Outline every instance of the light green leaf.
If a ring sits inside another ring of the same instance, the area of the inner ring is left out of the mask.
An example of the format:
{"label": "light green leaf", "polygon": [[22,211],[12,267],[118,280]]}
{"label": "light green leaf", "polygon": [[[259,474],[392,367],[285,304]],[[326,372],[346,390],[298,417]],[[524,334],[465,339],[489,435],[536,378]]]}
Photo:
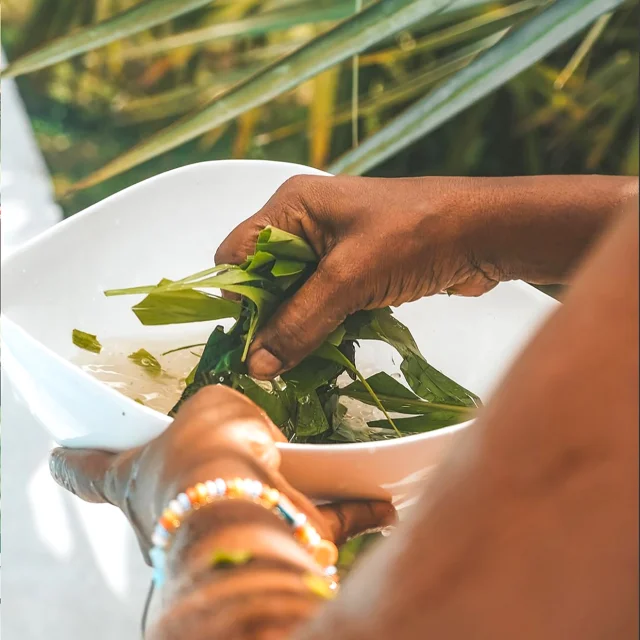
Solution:
{"label": "light green leaf", "polygon": [[141,367],[152,377],[156,377],[162,373],[162,367],[155,357],[145,349],[141,349],[129,355],[128,358]]}
{"label": "light green leaf", "polygon": [[156,25],[165,23],[174,18],[212,3],[213,0],[147,0],[98,24],[94,24],[78,29],[72,33],[52,41],[14,61],[2,73],[2,77],[13,77],[38,70],[75,56],[98,48],[117,40],[148,29]]}
{"label": "light green leaf", "polygon": [[102,346],[96,335],[90,334],[73,328],[72,333],[72,340],[74,345],[84,350],[98,354],[102,352]]}
{"label": "light green leaf", "polygon": [[349,151],[329,168],[328,172],[360,175],[419,139],[510,80],[522,71],[528,68],[578,33],[603,14],[612,11],[621,4],[623,0],[560,0],[512,32],[469,65],[411,107],[361,144],[358,148]]}
{"label": "light green leaf", "polygon": [[208,104],[141,143],[75,185],[73,190],[83,189],[108,179],[156,156],[183,144],[236,118],[240,115],[267,102],[327,69],[384,40],[447,6],[453,0],[381,0],[327,32],[319,36],[287,56],[269,65],[252,77],[238,84]]}
{"label": "light green leaf", "polygon": [[132,309],[142,324],[149,326],[209,321],[227,318],[239,318],[241,307],[238,302],[191,289],[186,289],[179,291],[153,291],[133,307]]}
{"label": "light green leaf", "polygon": [[238,20],[221,23],[157,39],[147,44],[134,46],[123,52],[124,59],[135,59],[166,52],[176,48],[206,44],[219,40],[262,35],[304,24],[312,24],[344,19],[353,13],[348,3],[343,0],[314,0],[294,7],[260,13]]}
{"label": "light green leaf", "polygon": [[277,260],[270,271],[274,277],[284,277],[297,275],[304,271],[306,267],[305,263],[293,260]]}
{"label": "light green leaf", "polygon": [[258,235],[256,246],[256,251],[263,251],[268,252],[273,255],[278,259],[285,260],[293,260],[308,263],[313,263],[317,262],[317,258],[313,250],[305,240],[297,236],[275,227],[267,226]]}

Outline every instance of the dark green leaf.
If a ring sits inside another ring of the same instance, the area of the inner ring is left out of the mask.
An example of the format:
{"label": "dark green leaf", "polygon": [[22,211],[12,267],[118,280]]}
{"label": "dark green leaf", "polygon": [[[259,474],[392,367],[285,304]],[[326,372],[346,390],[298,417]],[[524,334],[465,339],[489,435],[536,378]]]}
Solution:
{"label": "dark green leaf", "polygon": [[[407,414],[427,414],[442,411],[457,413],[458,421],[466,419],[474,413],[472,409],[458,404],[427,402],[413,393],[403,385],[384,372],[380,372],[368,378],[367,382],[386,411]],[[373,406],[378,406],[373,400],[370,393],[360,381],[356,381],[338,391],[342,395],[347,396]]]}
{"label": "dark green leaf", "polygon": [[245,375],[238,375],[236,379],[239,386],[243,393],[265,411],[274,424],[280,427],[286,425],[290,418],[288,404],[285,399],[275,391],[268,391],[262,387],[249,377]]}
{"label": "dark green leaf", "polygon": [[97,336],[76,329],[72,329],[72,340],[74,345],[84,350],[99,354],[102,349],[102,344],[98,341]]}
{"label": "dark green leaf", "polygon": [[401,365],[401,369],[409,385],[416,394],[432,402],[451,403],[469,407],[476,407],[481,404],[478,397],[427,363],[421,355],[411,353],[406,356]]}
{"label": "dark green leaf", "polygon": [[282,375],[282,379],[289,385],[291,385],[295,388],[297,393],[302,394],[308,393],[333,380],[344,371],[344,366],[337,363],[313,356],[309,356],[295,367]]}
{"label": "dark green leaf", "polygon": [[152,377],[156,377],[162,373],[162,367],[155,357],[145,349],[141,349],[129,355],[128,358],[141,367]]}
{"label": "dark green leaf", "polygon": [[[461,423],[463,421],[471,418],[471,416],[462,420],[460,413],[443,411],[434,411],[429,413],[407,418],[395,418],[394,423],[401,432],[406,433],[418,433],[430,431]],[[391,428],[390,423],[386,420],[376,420],[368,423],[370,427]]]}
{"label": "dark green leaf", "polygon": [[205,374],[218,371],[222,360],[231,352],[239,346],[239,344],[235,336],[225,332],[223,326],[217,326],[210,335],[206,344],[201,358],[196,369],[195,379]]}
{"label": "dark green leaf", "polygon": [[321,434],[329,430],[330,426],[317,393],[314,391],[305,395],[296,396],[297,402],[297,408],[295,420],[295,430],[297,436],[304,437],[308,437]]}
{"label": "dark green leaf", "polygon": [[380,339],[394,347],[403,358],[401,369],[409,385],[415,393],[431,402],[454,404],[471,407],[479,406],[480,402],[478,397],[434,368],[425,360],[408,328],[396,319],[389,308],[378,310],[361,312],[346,321],[348,334],[360,339]]}

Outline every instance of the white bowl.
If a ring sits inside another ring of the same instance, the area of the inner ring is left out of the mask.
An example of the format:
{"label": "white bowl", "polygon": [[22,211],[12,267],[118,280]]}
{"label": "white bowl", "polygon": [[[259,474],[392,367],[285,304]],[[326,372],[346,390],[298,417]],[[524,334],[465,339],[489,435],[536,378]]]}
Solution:
{"label": "white bowl", "polygon": [[[122,450],[145,443],[162,432],[171,419],[122,395],[91,377],[71,361],[79,355],[70,338],[73,327],[97,334],[100,339],[123,338],[180,345],[206,338],[214,323],[144,328],[130,310],[137,297],[105,298],[103,290],[158,282],[162,277],[179,278],[209,266],[219,242],[241,221],[258,210],[285,179],[297,174],[327,175],[304,166],[264,161],[225,161],[202,163],[167,172],[118,193],[63,222],[10,255],[2,264],[3,318],[3,365],[16,390],[38,422],[63,446]],[[479,299],[437,296],[405,305],[395,312],[410,327],[427,360],[485,399],[518,351],[557,303],[523,282],[503,284]],[[411,498],[423,475],[439,461],[454,436],[470,423],[420,435],[370,444],[314,445],[282,444],[284,471],[295,486],[317,498],[354,497],[393,498],[397,505]],[[377,345],[364,347],[365,358],[383,368],[390,366],[389,353]]]}

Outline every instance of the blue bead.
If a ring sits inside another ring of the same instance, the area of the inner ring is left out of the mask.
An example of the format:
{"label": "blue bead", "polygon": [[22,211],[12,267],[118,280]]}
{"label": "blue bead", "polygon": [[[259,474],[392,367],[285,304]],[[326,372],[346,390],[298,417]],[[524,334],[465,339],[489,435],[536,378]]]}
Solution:
{"label": "blue bead", "polygon": [[295,513],[290,512],[284,507],[279,503],[273,509],[282,516],[288,524],[292,525],[295,520]]}
{"label": "blue bead", "polygon": [[177,497],[176,499],[177,501],[185,511],[186,512],[191,510],[192,508],[191,502],[189,498],[186,494],[187,493],[180,493]]}
{"label": "blue bead", "polygon": [[166,563],[166,555],[165,551],[157,547],[153,547],[149,552],[149,556],[153,566],[156,569],[164,570]]}

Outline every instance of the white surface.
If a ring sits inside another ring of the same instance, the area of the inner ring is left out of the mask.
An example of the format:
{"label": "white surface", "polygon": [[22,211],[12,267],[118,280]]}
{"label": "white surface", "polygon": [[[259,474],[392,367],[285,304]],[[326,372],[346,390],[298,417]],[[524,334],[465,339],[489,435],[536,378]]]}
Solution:
{"label": "white surface", "polygon": [[[48,455],[53,442],[17,399],[2,369],[2,597],[2,628],[4,640],[125,640],[138,638],[139,617],[150,574],[140,559],[136,543],[122,516],[112,507],[85,504],[58,488],[48,475]],[[2,257],[26,241],[53,225],[62,217],[60,211],[53,201],[50,181],[14,83],[2,79]]]}
{"label": "white surface", "polygon": [[[162,341],[169,346],[193,343],[205,340],[215,323],[144,328],[130,310],[137,297],[105,298],[103,290],[154,283],[164,277],[176,279],[211,266],[214,249],[232,228],[261,207],[281,183],[294,174],[320,172],[296,165],[258,161],[227,161],[196,164],[162,174],[113,196],[66,221],[19,250],[3,263],[3,362],[33,416],[59,442],[69,446],[88,446],[118,450],[144,443],[165,429],[170,419],[123,396],[99,382],[70,362],[78,350],[70,342],[73,327],[97,334],[101,340],[119,338],[129,342]],[[522,283],[506,283],[478,299],[435,296],[400,307],[398,317],[409,326],[428,361],[485,399],[516,353],[556,303],[542,293]],[[460,426],[386,442],[348,445],[282,445],[285,474],[299,488],[315,497],[393,497],[398,503],[408,499],[422,473],[438,462]],[[375,343],[364,343],[361,360],[387,370],[391,364],[391,351]]]}

